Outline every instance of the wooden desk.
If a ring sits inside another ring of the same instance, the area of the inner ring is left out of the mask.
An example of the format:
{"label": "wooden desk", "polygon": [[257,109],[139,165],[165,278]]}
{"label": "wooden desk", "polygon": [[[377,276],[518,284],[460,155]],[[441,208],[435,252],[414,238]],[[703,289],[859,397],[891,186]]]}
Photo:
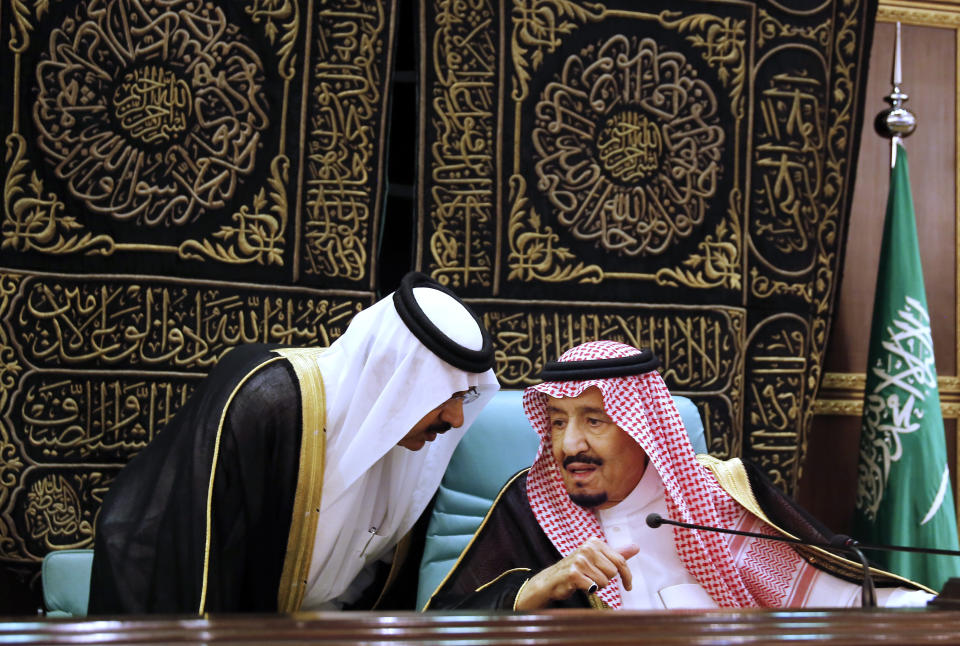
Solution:
{"label": "wooden desk", "polygon": [[63,644],[92,643],[106,644],[181,643],[316,643],[519,644],[607,644],[611,643],[686,644],[761,644],[787,641],[838,644],[960,644],[960,611],[952,610],[753,610],[741,611],[609,612],[578,610],[553,611],[536,614],[468,614],[456,612],[414,613],[304,613],[290,616],[260,615],[223,615],[204,618],[180,617],[107,618],[79,621],[71,619],[13,619],[0,623],[0,642]]}

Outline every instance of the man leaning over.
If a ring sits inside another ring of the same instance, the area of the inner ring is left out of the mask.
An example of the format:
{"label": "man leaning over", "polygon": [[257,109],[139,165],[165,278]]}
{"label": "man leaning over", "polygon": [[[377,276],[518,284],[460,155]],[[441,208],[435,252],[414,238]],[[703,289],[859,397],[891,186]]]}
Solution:
{"label": "man leaning over", "polygon": [[243,345],[225,356],[163,431],[121,471],[104,500],[97,524],[89,613],[289,612],[304,609],[370,608],[386,588],[401,554],[398,545],[427,506],[462,435],[497,389],[491,340],[478,317],[449,290],[421,274],[407,274],[396,292],[356,315],[342,336],[327,348],[273,348]]}

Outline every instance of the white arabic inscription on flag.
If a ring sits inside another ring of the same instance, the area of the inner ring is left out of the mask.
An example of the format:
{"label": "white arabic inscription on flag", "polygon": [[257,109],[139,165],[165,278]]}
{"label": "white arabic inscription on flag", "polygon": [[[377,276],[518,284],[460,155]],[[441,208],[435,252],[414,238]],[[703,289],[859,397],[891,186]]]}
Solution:
{"label": "white arabic inscription on flag", "polygon": [[929,389],[937,386],[933,348],[928,315],[925,306],[914,298],[907,296],[905,305],[886,329],[882,346],[886,353],[871,369],[867,379],[869,391],[862,429],[871,449],[864,458],[871,477],[859,479],[857,506],[871,519],[875,518],[889,475],[892,463],[898,462],[902,455],[901,436],[918,431],[924,412],[923,407],[917,405],[925,400]]}

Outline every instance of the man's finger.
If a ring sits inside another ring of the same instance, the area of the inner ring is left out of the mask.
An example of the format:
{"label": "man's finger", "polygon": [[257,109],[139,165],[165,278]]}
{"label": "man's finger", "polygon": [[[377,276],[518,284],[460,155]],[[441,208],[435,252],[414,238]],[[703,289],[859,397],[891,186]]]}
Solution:
{"label": "man's finger", "polygon": [[602,550],[607,559],[616,570],[608,572],[609,578],[613,578],[619,572],[625,589],[632,590],[632,574],[626,561],[640,550],[638,545],[630,544],[615,549],[606,544],[602,544]]}
{"label": "man's finger", "polygon": [[[618,573],[621,577],[625,590],[632,590],[632,574],[626,563],[626,559],[631,557],[639,551],[639,546],[632,544],[616,549],[603,541],[595,538],[590,538],[577,551],[584,557],[585,563],[590,567],[583,572],[588,576],[601,588],[606,586]],[[597,572],[603,576],[596,576]]]}
{"label": "man's finger", "polygon": [[[582,554],[585,558],[580,563],[580,572],[587,577],[600,588],[606,587],[619,573],[623,578],[624,572],[626,576],[625,583],[630,584],[630,571],[621,555],[608,546],[604,544],[602,549]],[[583,589],[589,592],[589,587]]]}
{"label": "man's finger", "polygon": [[587,584],[579,589],[588,590],[593,583],[598,588],[602,588],[609,584],[610,580],[616,575],[617,571],[616,567],[602,554],[593,554],[579,562],[578,567],[579,574],[587,579]]}
{"label": "man's finger", "polygon": [[623,567],[619,569],[625,590],[630,591],[632,588],[632,574],[629,568],[626,564],[626,561],[638,553],[640,549],[638,545],[634,544],[631,544],[621,547],[616,550],[623,559]]}
{"label": "man's finger", "polygon": [[590,595],[595,593],[599,590],[601,586],[597,578],[593,575],[580,571],[576,577],[577,581],[575,585],[577,589],[583,590],[586,594]]}

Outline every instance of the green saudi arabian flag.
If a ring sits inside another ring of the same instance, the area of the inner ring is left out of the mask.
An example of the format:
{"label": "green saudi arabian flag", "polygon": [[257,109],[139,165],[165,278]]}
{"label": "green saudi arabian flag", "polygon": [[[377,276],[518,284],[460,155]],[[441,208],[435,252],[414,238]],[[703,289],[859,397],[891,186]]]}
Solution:
{"label": "green saudi arabian flag", "polygon": [[[897,146],[896,166],[892,169],[875,295],[862,419],[854,536],[861,542],[958,550],[957,524],[950,482],[932,342],[905,148]],[[927,555],[903,552],[869,551],[866,556],[888,570],[938,590],[949,577],[960,576],[960,557]]]}

